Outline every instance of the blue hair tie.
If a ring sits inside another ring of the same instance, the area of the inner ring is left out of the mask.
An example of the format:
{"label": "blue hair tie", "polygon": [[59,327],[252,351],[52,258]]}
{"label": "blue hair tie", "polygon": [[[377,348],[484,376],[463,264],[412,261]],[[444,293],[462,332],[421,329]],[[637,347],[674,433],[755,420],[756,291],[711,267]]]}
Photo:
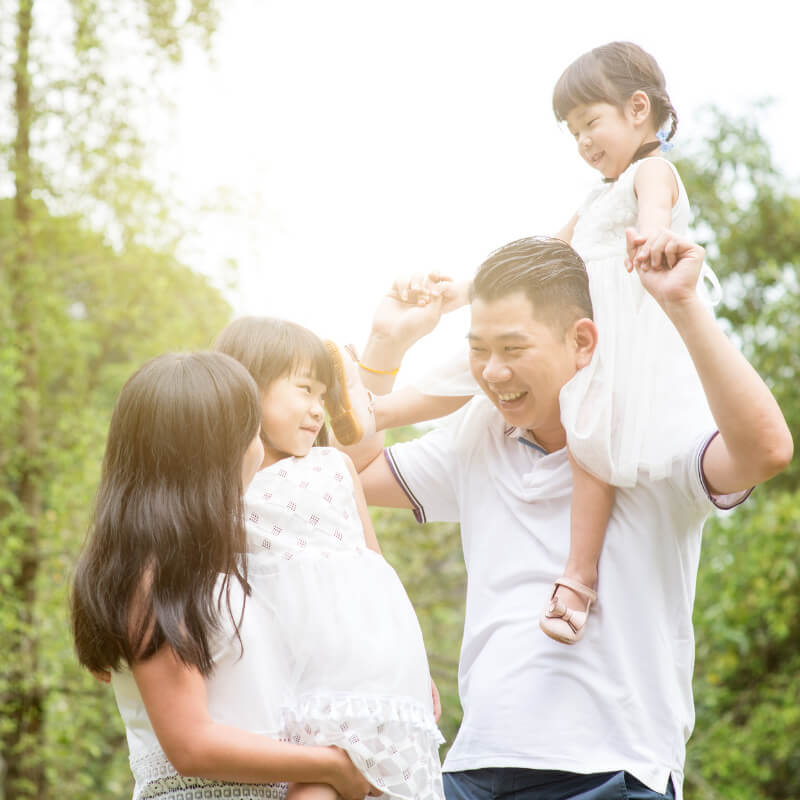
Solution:
{"label": "blue hair tie", "polygon": [[668,140],[668,132],[663,129],[656,132],[656,137],[660,143],[660,150],[663,152],[667,152],[674,148],[674,143]]}

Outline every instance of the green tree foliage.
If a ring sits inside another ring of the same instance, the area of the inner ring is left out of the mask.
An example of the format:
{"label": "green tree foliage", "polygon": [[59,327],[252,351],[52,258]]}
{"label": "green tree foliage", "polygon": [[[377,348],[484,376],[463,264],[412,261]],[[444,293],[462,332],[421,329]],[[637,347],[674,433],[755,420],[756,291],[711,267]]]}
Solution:
{"label": "green tree foliage", "polygon": [[[687,800],[783,800],[800,797],[800,499],[800,471],[796,459],[785,472],[754,492],[753,497],[737,511],[712,519],[706,526],[695,610],[697,650],[695,672],[696,728],[688,747]],[[724,286],[724,302],[717,314],[727,322],[746,356],[770,385],[789,422],[795,441],[800,437],[800,404],[796,395],[800,379],[800,330],[798,326],[800,274],[800,194],[773,165],[770,150],[757,125],[761,106],[746,116],[732,117],[713,108],[709,113],[711,135],[677,165],[685,182],[695,214],[695,227]]]}
{"label": "green tree foliage", "polygon": [[[42,796],[129,796],[132,789],[122,728],[110,691],[80,670],[74,658],[67,611],[68,588],[75,557],[86,532],[111,407],[125,378],[146,359],[167,350],[207,347],[229,318],[230,308],[215,288],[167,254],[134,245],[122,250],[111,248],[102,236],[89,230],[73,217],[49,218],[42,207],[34,259],[52,276],[42,301],[47,310],[39,329],[39,366],[41,495],[34,601],[28,615],[22,615],[12,586],[29,543],[20,535],[14,513],[0,520],[0,537],[5,544],[0,554],[0,629],[3,639],[14,631],[38,651],[36,670],[25,678],[42,699],[42,734],[34,756],[44,767]],[[2,452],[13,463],[14,429],[6,423],[17,394],[13,379],[0,388]],[[0,693],[10,692],[8,651],[0,651]],[[0,203],[0,242],[10,237],[10,202]],[[14,483],[6,472],[2,490],[11,507],[24,514],[15,502]],[[0,347],[4,354],[14,350],[13,329],[5,328]],[[15,363],[12,357],[2,360],[4,373]],[[7,797],[25,797],[8,791]],[[25,748],[24,738],[16,747]]]}
{"label": "green tree foliage", "polygon": [[[126,0],[66,0],[62,3],[16,0],[0,34],[12,71],[0,74],[0,90],[12,112],[0,132],[0,171],[6,199],[0,199],[0,513],[0,723],[0,797],[6,800],[55,796],[130,795],[130,784],[118,716],[112,712],[110,695],[76,670],[65,612],[70,568],[86,528],[110,406],[123,380],[141,361],[162,350],[206,345],[228,316],[229,309],[216,290],[175,261],[165,204],[142,174],[145,140],[140,136],[142,100],[154,88],[153,75],[165,64],[179,60],[186,36],[207,40],[216,23],[216,0]],[[125,54],[135,67],[122,74],[113,65]]]}

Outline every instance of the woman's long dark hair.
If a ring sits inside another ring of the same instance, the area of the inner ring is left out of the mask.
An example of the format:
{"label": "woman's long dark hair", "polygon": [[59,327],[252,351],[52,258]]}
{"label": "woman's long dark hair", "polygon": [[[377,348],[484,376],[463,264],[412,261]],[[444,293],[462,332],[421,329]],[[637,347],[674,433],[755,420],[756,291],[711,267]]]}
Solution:
{"label": "woman's long dark hair", "polygon": [[[185,664],[195,666],[206,676],[213,668],[209,635],[218,627],[224,599],[238,635],[230,598],[231,581],[238,581],[246,595],[250,592],[242,553],[245,549],[242,475],[243,456],[259,429],[260,411],[256,385],[242,365],[221,353],[165,354],[146,363],[125,383],[112,414],[101,477],[88,538],[78,563],[72,592],[72,623],[78,658],[89,670],[115,669],[150,656],[163,644],[170,646]],[[214,591],[221,573],[224,577],[218,595]]]}

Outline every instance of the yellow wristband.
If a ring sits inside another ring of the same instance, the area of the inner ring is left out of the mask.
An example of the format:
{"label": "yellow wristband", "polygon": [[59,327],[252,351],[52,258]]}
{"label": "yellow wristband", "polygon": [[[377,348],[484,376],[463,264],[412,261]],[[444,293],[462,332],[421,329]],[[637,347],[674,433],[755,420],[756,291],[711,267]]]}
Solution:
{"label": "yellow wristband", "polygon": [[358,365],[363,369],[371,373],[379,375],[385,375],[389,376],[396,375],[398,372],[400,367],[388,371],[380,370],[369,367],[358,361]]}

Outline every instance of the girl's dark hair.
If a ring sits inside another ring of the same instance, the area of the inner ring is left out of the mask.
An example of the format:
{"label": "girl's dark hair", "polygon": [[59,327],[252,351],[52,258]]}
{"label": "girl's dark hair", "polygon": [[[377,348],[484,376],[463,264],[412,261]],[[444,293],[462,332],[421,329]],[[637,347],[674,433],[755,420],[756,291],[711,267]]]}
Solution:
{"label": "girl's dark hair", "polygon": [[531,303],[535,317],[563,334],[576,319],[593,318],[593,309],[589,289],[588,277],[583,260],[571,246],[560,239],[540,236],[516,240],[492,252],[481,265],[472,283],[471,297],[489,301],[496,300],[516,292],[523,292]]}
{"label": "girl's dark hair", "polygon": [[[246,368],[261,390],[266,390],[272,382],[302,369],[308,370],[309,375],[332,390],[336,380],[333,364],[323,341],[311,331],[293,322],[275,318],[246,316],[236,319],[224,328],[214,343],[214,349],[233,357]],[[327,428],[323,425],[314,444],[323,446],[328,444]],[[262,437],[267,445],[266,434],[262,429]]]}
{"label": "girl's dark hair", "polygon": [[[149,657],[164,644],[170,646],[185,664],[197,667],[205,676],[213,669],[210,636],[218,626],[224,598],[238,636],[238,623],[231,607],[231,581],[238,581],[246,597],[249,591],[246,571],[242,473],[243,457],[261,422],[256,384],[239,363],[220,353],[165,354],[143,365],[124,385],[113,411],[89,537],[78,562],[72,593],[72,623],[79,661],[91,670],[115,669]],[[221,573],[219,592],[214,591]]]}
{"label": "girl's dark hair", "polygon": [[610,104],[621,108],[636,91],[643,91],[648,95],[658,131],[671,119],[671,126],[666,139],[671,139],[677,130],[678,116],[666,90],[664,75],[654,58],[637,45],[629,42],[612,42],[585,53],[568,66],[557,81],[553,94],[553,108],[556,118],[561,122],[565,121],[569,112],[577,106],[601,102]]}

